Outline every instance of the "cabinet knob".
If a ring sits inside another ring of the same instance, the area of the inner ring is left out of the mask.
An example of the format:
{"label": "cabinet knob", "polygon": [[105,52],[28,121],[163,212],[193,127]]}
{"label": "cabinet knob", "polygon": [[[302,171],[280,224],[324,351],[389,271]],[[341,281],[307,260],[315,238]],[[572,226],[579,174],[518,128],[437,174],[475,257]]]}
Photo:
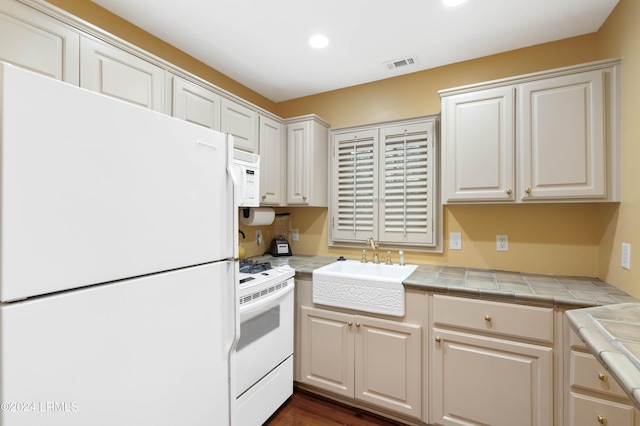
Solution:
{"label": "cabinet knob", "polygon": [[350,326],[351,328],[353,324],[350,320],[348,323],[349,328]]}
{"label": "cabinet knob", "polygon": [[307,197],[306,196],[302,196],[303,201],[306,201],[307,199]]}
{"label": "cabinet knob", "polygon": [[361,325],[359,322],[356,322],[356,326],[358,329]]}
{"label": "cabinet knob", "polygon": [[605,425],[607,424],[607,420],[606,417],[599,415],[597,417],[597,421],[601,424]]}
{"label": "cabinet knob", "polygon": [[266,199],[266,195],[262,195],[262,199],[265,200]]}
{"label": "cabinet knob", "polygon": [[532,191],[531,188],[526,188],[525,190],[526,194],[530,195]]}
{"label": "cabinet knob", "polygon": [[608,380],[608,379],[607,375],[602,373],[598,373],[598,376],[599,380],[603,381],[603,382]]}
{"label": "cabinet knob", "polygon": [[486,314],[488,315],[485,315],[484,319],[486,320],[484,321],[491,322],[492,320],[492,316],[490,314]]}
{"label": "cabinet knob", "polygon": [[507,189],[506,191],[507,195],[512,195],[513,192],[512,189]]}
{"label": "cabinet knob", "polygon": [[435,340],[437,343],[441,343],[442,342],[442,338],[440,336],[436,336],[435,339]]}

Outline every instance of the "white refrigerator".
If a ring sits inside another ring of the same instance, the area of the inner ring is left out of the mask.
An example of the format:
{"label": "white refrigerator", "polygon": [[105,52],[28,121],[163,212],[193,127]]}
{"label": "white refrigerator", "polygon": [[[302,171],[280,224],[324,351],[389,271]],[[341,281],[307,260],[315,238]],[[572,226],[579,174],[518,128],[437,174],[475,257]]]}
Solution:
{"label": "white refrigerator", "polygon": [[8,65],[0,62],[0,423],[4,426],[35,425],[119,425],[227,425],[230,420],[229,355],[239,327],[235,291],[237,220],[230,163],[232,156],[232,137]]}

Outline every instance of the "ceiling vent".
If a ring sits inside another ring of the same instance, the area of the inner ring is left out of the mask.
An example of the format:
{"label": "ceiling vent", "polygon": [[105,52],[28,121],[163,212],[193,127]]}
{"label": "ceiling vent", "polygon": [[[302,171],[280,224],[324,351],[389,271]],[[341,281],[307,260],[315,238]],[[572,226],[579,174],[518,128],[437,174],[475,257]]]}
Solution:
{"label": "ceiling vent", "polygon": [[389,70],[394,70],[396,69],[414,65],[418,63],[418,59],[417,56],[410,56],[412,57],[408,57],[391,61],[385,62],[384,64],[387,68]]}

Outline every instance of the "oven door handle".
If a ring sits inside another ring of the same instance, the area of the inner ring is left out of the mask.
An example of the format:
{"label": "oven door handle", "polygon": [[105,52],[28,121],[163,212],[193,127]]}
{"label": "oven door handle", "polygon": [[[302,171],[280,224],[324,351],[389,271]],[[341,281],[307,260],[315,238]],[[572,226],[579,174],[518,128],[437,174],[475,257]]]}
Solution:
{"label": "oven door handle", "polygon": [[241,322],[251,319],[265,312],[280,303],[280,300],[285,298],[288,294],[294,290],[294,283],[292,283],[282,290],[280,290],[255,302],[245,306],[240,305],[240,314]]}

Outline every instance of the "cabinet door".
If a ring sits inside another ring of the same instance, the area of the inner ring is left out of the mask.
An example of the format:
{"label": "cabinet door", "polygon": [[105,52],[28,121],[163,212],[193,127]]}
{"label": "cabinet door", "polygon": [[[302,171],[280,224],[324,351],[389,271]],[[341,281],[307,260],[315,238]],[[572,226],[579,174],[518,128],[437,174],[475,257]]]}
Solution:
{"label": "cabinet door", "polygon": [[294,205],[309,205],[310,188],[309,173],[311,165],[309,150],[311,126],[311,122],[301,122],[287,125],[287,204]]}
{"label": "cabinet door", "polygon": [[301,350],[300,359],[301,367],[301,382],[345,396],[352,398],[354,394],[354,340],[352,331],[354,327],[354,317],[350,315],[302,306],[300,322]]}
{"label": "cabinet door", "polygon": [[285,173],[285,147],[283,137],[283,124],[274,120],[261,115],[259,118],[259,128],[260,150],[261,173],[260,190],[261,194],[260,203],[267,205],[281,205],[283,202],[283,189],[285,185],[286,174]]}
{"label": "cabinet door", "polygon": [[511,201],[515,199],[514,148],[515,144],[514,123],[515,119],[514,108],[515,91],[513,87],[504,87],[444,97],[442,101],[442,145],[444,174],[443,184],[444,202],[468,201]]}
{"label": "cabinet door", "polygon": [[388,321],[355,315],[355,398],[392,410],[415,417],[420,418],[421,414],[422,396],[421,388],[422,380],[421,326],[417,325]]}
{"label": "cabinet door", "polygon": [[442,330],[433,328],[432,356],[433,368],[431,372],[432,422],[439,425],[546,426],[553,424],[553,350],[546,347]]}
{"label": "cabinet door", "polygon": [[239,149],[245,150],[254,153],[258,152],[257,125],[257,116],[256,112],[233,101],[222,97],[221,128],[222,132],[234,135],[234,146]]}
{"label": "cabinet door", "polygon": [[15,1],[4,1],[0,2],[0,60],[76,85],[79,85],[79,33],[59,22]]}
{"label": "cabinet door", "polygon": [[522,201],[541,199],[601,198],[606,196],[606,173],[605,124],[603,70],[597,70],[521,84],[519,88],[519,143],[521,148],[518,155],[521,177]]}
{"label": "cabinet door", "polygon": [[221,97],[217,94],[213,92],[177,76],[173,76],[173,116],[215,130],[220,131],[221,127],[220,123]]}
{"label": "cabinet door", "polygon": [[91,38],[85,36],[81,38],[81,54],[80,83],[81,87],[126,101],[159,112],[165,112],[165,70],[125,51]]}
{"label": "cabinet door", "polygon": [[435,128],[434,121],[422,123],[385,127],[380,130],[380,145],[378,158],[379,194],[379,220],[378,239],[383,242],[431,246],[435,244],[434,214],[436,197],[434,193],[436,189],[435,181]]}

